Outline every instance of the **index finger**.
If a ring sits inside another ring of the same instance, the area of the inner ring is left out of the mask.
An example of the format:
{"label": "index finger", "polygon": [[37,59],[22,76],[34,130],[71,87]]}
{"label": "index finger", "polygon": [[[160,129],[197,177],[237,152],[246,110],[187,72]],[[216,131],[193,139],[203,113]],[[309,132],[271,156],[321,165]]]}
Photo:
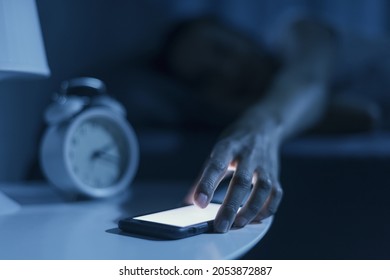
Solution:
{"label": "index finger", "polygon": [[224,142],[219,142],[215,147],[204,167],[201,175],[196,185],[194,195],[194,201],[199,207],[205,208],[209,203],[213,195],[216,188],[225,175],[228,169],[229,165],[233,158],[233,150],[230,145],[228,145]]}

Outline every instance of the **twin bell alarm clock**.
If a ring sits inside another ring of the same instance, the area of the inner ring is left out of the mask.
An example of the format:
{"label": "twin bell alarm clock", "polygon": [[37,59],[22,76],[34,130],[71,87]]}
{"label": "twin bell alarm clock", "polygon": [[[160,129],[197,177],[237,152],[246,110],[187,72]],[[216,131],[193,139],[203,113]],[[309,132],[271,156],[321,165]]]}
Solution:
{"label": "twin bell alarm clock", "polygon": [[123,106],[116,100],[108,95],[104,83],[100,80],[88,77],[82,77],[63,82],[59,93],[55,94],[54,102],[48,107],[45,113],[45,120],[48,126],[41,143],[40,160],[43,173],[50,182],[64,192],[71,195],[80,195],[92,198],[99,198],[113,196],[123,191],[129,187],[137,171],[139,158],[139,150],[136,135],[133,129],[126,119],[126,112]]}

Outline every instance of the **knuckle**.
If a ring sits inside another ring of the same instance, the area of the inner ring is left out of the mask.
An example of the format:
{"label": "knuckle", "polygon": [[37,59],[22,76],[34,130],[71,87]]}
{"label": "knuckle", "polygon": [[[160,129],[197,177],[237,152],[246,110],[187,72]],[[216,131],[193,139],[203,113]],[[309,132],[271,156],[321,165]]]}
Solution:
{"label": "knuckle", "polygon": [[211,157],[208,162],[209,168],[218,172],[223,172],[228,168],[228,164],[220,160]]}
{"label": "knuckle", "polygon": [[272,182],[269,176],[261,174],[261,175],[258,176],[257,180],[257,184],[263,189],[267,191],[270,191],[272,188]]}
{"label": "knuckle", "polygon": [[254,216],[255,216],[259,213],[261,209],[261,205],[257,204],[251,204],[247,206],[246,211],[249,215],[253,217]]}
{"label": "knuckle", "polygon": [[232,183],[239,186],[250,187],[250,186],[252,182],[253,175],[250,173],[246,171],[239,171],[235,173],[233,178],[232,179]]}
{"label": "knuckle", "polygon": [[223,152],[229,150],[234,144],[232,140],[228,139],[225,139],[218,141],[214,147],[213,151],[216,152]]}
{"label": "knuckle", "polygon": [[275,198],[278,202],[279,201],[282,199],[283,195],[283,189],[279,187],[275,189]]}

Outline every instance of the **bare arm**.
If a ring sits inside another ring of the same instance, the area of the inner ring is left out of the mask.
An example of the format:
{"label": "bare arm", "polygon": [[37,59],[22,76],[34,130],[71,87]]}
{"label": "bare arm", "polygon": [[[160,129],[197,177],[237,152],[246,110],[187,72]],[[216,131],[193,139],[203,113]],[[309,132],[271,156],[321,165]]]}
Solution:
{"label": "bare arm", "polygon": [[[215,146],[198,180],[195,184],[194,201],[201,207],[206,207],[210,201],[216,188],[227,172],[229,166],[234,166],[234,173],[222,206],[215,220],[215,231],[220,232],[227,232],[233,224],[241,227],[252,221],[258,221],[270,216],[276,212],[282,197],[282,189],[279,182],[279,152],[281,144],[288,138],[315,124],[321,117],[327,102],[327,83],[332,60],[333,36],[328,29],[316,23],[300,21],[292,25],[289,35],[283,45],[283,53],[285,61],[285,66],[276,78],[266,97],[248,109],[235,123],[231,125],[221,139]],[[236,214],[248,191],[250,195],[240,212]]]}

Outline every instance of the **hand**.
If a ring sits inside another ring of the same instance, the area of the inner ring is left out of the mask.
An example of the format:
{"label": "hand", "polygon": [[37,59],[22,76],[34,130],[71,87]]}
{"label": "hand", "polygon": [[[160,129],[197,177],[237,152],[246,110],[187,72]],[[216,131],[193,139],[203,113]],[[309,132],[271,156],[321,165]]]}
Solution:
{"label": "hand", "polygon": [[[209,158],[204,167],[198,180],[195,185],[193,196],[195,203],[204,209],[212,198],[214,192],[220,182],[225,176],[230,168],[234,170],[233,176],[230,182],[226,196],[214,222],[214,227],[216,232],[227,232],[233,224],[238,227],[242,227],[251,222],[258,222],[272,215],[276,212],[281,200],[283,192],[278,180],[278,164],[279,143],[276,130],[271,127],[263,128],[255,127],[248,122],[243,121],[232,127],[226,135],[215,145]],[[248,200],[244,203],[244,199],[249,192],[250,194]],[[236,214],[242,203],[244,204],[236,216]]]}

